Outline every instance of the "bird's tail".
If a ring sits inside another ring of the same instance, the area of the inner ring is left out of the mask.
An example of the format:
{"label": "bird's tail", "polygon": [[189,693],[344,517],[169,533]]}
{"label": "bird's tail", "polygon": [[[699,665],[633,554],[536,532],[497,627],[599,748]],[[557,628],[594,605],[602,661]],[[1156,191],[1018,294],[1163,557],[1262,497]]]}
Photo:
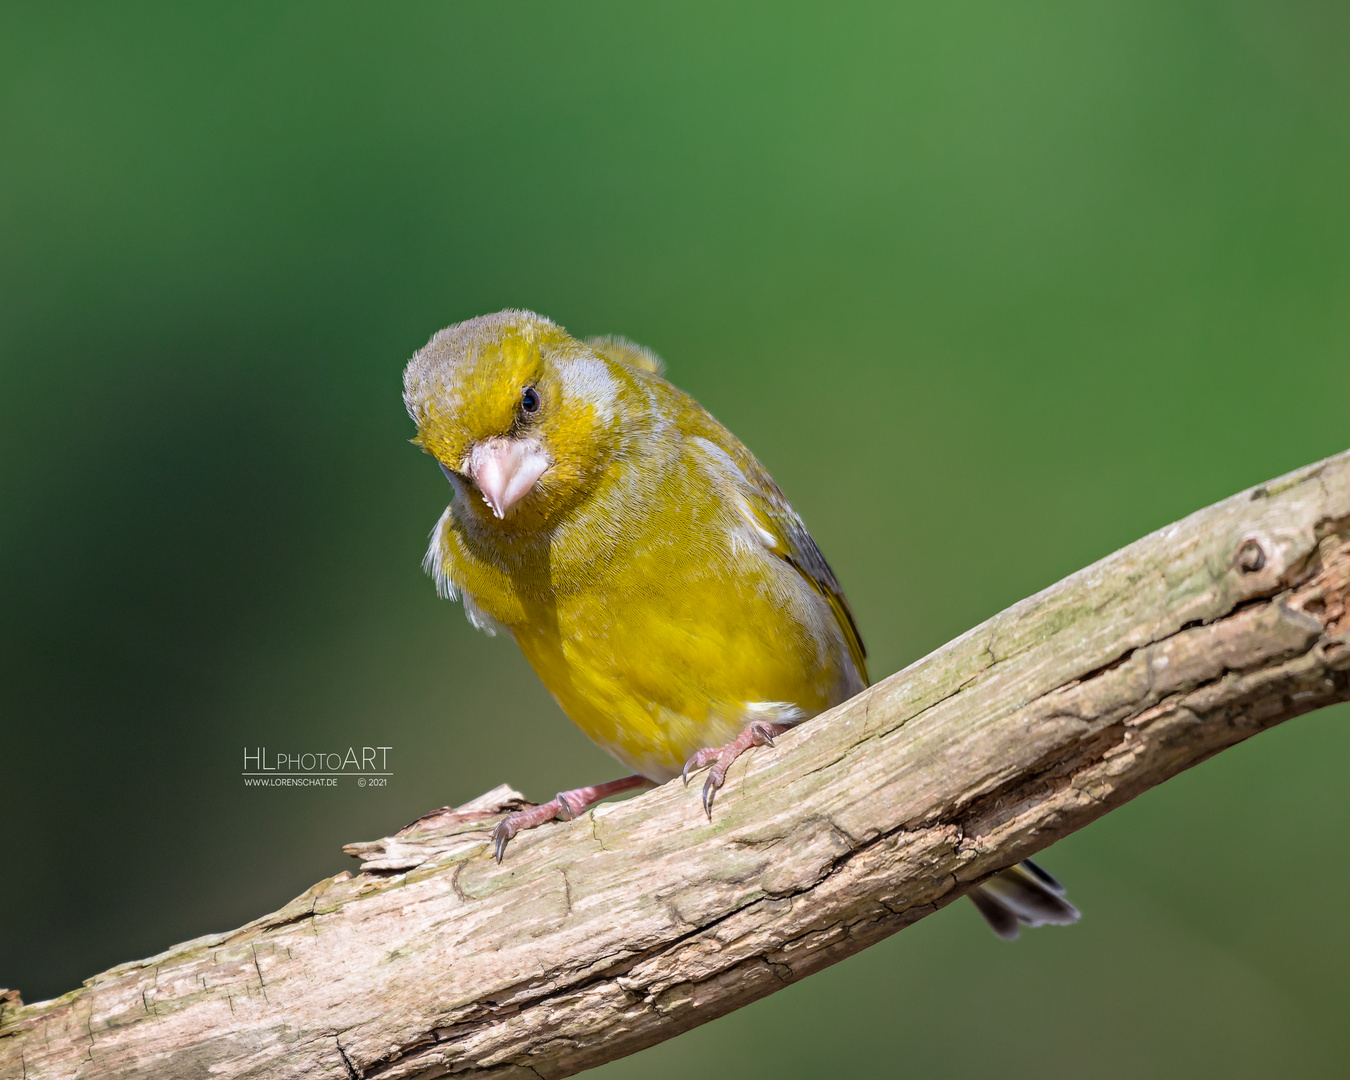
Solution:
{"label": "bird's tail", "polygon": [[1030,860],[1025,860],[989,879],[967,894],[997,935],[1006,940],[1016,940],[1021,926],[1064,925],[1075,923],[1081,917],[1078,909],[1067,900],[1065,887],[1044,869]]}

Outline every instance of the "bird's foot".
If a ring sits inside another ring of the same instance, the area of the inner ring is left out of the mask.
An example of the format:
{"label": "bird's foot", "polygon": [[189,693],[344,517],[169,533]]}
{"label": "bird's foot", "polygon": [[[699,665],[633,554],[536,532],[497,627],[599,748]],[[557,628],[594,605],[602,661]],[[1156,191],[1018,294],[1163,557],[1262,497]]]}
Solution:
{"label": "bird's foot", "polygon": [[774,738],[788,730],[793,725],[757,721],[750,724],[732,741],[720,747],[710,747],[699,750],[686,761],[682,775],[687,786],[690,772],[711,764],[711,769],[703,787],[702,800],[706,814],[711,822],[712,806],[716,793],[724,784],[727,772],[736,759],[753,746],[772,746]]}
{"label": "bird's foot", "polygon": [[497,825],[492,836],[493,851],[498,864],[502,861],[507,844],[519,832],[534,828],[556,817],[566,821],[579,816],[591,805],[607,797],[650,784],[644,776],[634,775],[605,783],[561,792],[548,802],[509,813]]}

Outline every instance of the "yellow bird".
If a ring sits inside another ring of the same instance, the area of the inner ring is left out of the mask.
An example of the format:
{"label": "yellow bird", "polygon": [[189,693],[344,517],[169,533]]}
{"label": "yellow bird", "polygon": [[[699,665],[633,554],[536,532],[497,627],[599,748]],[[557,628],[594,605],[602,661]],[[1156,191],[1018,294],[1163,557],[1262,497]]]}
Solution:
{"label": "yellow bird", "polygon": [[[444,597],[461,597],[470,622],[482,629],[506,628],[565,713],[593,740],[638,775],[559,794],[553,801],[506,816],[493,838],[499,862],[512,835],[556,817],[573,818],[598,799],[711,766],[702,794],[707,815],[737,756],[863,690],[868,684],[864,646],[841,587],[798,515],[754,456],[694,400],[662,378],[662,363],[652,352],[621,338],[574,339],[554,322],[528,311],[508,310],[445,328],[411,359],[404,374],[405,404],[419,431],[414,442],[437,460],[453,489],[452,501],[434,528],[424,565]],[[1053,878],[1028,861],[987,882],[971,896],[999,935],[1015,938],[1019,924],[1070,923],[1079,916]]]}

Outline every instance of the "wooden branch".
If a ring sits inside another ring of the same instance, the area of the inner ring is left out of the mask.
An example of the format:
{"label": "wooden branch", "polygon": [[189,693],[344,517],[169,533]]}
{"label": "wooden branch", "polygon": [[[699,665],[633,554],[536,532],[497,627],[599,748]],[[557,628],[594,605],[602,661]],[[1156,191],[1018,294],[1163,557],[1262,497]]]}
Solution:
{"label": "wooden branch", "polygon": [[1280,721],[1350,697],[1350,451],[1218,504],[1151,535],[995,617],[907,669],[736,764],[711,824],[702,816],[697,785],[668,784],[638,798],[517,837],[500,867],[486,851],[494,815],[520,798],[504,787],[456,810],[443,809],[386,840],[348,848],[365,859],[361,872],[324,880],[282,909],[230,933],[209,935],[96,976],[62,999],[25,1006],[0,993],[0,1075],[7,1077],[433,1077],[562,1077],[653,1044],[750,1002],[866,947],[959,897],[965,889],[1216,752]]}

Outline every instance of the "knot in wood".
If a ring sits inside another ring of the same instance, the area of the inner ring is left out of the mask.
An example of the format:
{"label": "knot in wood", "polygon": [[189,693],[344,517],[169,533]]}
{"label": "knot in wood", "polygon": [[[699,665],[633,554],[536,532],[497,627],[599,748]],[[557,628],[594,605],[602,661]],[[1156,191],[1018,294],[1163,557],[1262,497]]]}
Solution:
{"label": "knot in wood", "polygon": [[1266,564],[1267,559],[1265,551],[1259,542],[1254,539],[1247,539],[1239,548],[1236,558],[1236,564],[1243,573],[1253,573],[1261,570]]}

